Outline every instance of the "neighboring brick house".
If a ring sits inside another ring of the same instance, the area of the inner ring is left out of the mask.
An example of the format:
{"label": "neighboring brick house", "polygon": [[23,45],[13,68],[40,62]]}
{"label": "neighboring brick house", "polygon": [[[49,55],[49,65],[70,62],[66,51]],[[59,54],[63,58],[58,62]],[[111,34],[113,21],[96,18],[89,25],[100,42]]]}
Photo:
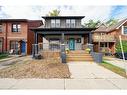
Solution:
{"label": "neighboring brick house", "polygon": [[115,46],[118,41],[119,43],[119,36],[121,35],[122,40],[126,40],[127,42],[127,19],[125,19],[120,21],[114,25],[110,27],[107,27],[107,26],[103,24],[100,26],[94,31],[93,32],[93,38],[94,50],[98,52],[102,52],[104,48],[106,50],[107,48],[108,50],[109,48],[110,52],[115,53],[115,49],[116,51]]}
{"label": "neighboring brick house", "polygon": [[122,20],[116,24],[108,28],[108,31],[110,34],[115,36],[116,40],[119,40],[119,35],[121,35],[122,40],[127,40],[127,19],[124,19]]}
{"label": "neighboring brick house", "polygon": [[100,25],[95,31],[93,31],[92,39],[93,37],[94,51],[96,52],[100,52],[111,53],[115,53],[115,44],[116,40],[114,35],[112,35],[107,31],[108,27],[104,24]]}
{"label": "neighboring brick house", "polygon": [[31,54],[32,50],[32,45],[34,42],[34,33],[30,31],[32,30],[29,29],[37,27],[41,25],[42,25],[42,21],[40,20],[35,20],[19,19],[1,19],[0,22],[0,52],[8,52],[13,49],[16,52],[14,53],[21,54]]}

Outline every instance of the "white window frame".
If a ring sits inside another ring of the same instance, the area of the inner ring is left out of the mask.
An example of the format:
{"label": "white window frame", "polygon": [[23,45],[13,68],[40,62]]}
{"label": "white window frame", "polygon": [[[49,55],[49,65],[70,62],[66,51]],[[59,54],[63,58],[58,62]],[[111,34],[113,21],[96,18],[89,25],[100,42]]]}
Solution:
{"label": "white window frame", "polygon": [[66,19],[66,28],[70,28],[71,26],[71,20],[70,19]]}
{"label": "white window frame", "polygon": [[55,28],[55,19],[51,19],[51,28]]}
{"label": "white window frame", "polygon": [[76,23],[75,19],[71,19],[71,28],[75,28],[76,24]]}
{"label": "white window frame", "polygon": [[21,24],[19,23],[13,23],[12,26],[12,32],[21,32]]}
{"label": "white window frame", "polygon": [[127,26],[122,26],[122,35],[127,35],[127,34],[124,33],[124,27],[127,27]]}
{"label": "white window frame", "polygon": [[56,28],[60,28],[60,19],[56,19],[55,22],[55,24]]}

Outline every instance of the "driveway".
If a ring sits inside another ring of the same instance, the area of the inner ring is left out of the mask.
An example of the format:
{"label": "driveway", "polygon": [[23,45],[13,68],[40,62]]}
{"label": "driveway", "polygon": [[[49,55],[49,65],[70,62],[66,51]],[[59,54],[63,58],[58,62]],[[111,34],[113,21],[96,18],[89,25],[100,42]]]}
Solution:
{"label": "driveway", "polygon": [[68,88],[71,89],[127,89],[127,79],[126,79],[123,77],[101,66],[96,63],[92,62],[71,62],[69,63],[68,63],[70,71],[72,75],[71,76],[72,80],[69,80],[67,83]]}
{"label": "driveway", "polygon": [[70,71],[72,75],[70,79],[16,79],[6,78],[0,79],[0,89],[60,89],[64,90],[73,89],[127,89],[127,79],[124,78],[120,76],[119,75],[112,72],[111,71],[104,68],[93,62],[69,62],[71,63],[67,63],[69,67]]}

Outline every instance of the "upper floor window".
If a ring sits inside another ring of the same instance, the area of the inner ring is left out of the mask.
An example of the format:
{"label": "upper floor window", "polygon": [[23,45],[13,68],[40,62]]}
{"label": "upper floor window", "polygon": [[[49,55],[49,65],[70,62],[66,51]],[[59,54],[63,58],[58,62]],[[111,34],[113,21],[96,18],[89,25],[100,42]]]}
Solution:
{"label": "upper floor window", "polygon": [[75,26],[75,19],[72,19],[71,22],[71,28],[74,28]]}
{"label": "upper floor window", "polygon": [[55,20],[53,20],[55,19],[51,20],[51,27],[54,28],[55,28]]}
{"label": "upper floor window", "polygon": [[67,19],[66,22],[66,27],[69,28],[75,28],[75,19]]}
{"label": "upper floor window", "polygon": [[20,32],[21,30],[21,25],[19,24],[12,24],[12,32]]}
{"label": "upper floor window", "polygon": [[2,32],[2,23],[0,23],[0,32]]}
{"label": "upper floor window", "polygon": [[69,28],[70,28],[71,24],[69,23],[71,23],[70,19],[67,19],[66,22],[66,27]]}
{"label": "upper floor window", "polygon": [[51,22],[51,27],[54,28],[59,28],[60,26],[60,20],[58,19],[52,19]]}
{"label": "upper floor window", "polygon": [[123,34],[127,34],[127,26],[123,26]]}
{"label": "upper floor window", "polygon": [[56,19],[56,27],[59,28],[60,26],[60,20],[58,19]]}

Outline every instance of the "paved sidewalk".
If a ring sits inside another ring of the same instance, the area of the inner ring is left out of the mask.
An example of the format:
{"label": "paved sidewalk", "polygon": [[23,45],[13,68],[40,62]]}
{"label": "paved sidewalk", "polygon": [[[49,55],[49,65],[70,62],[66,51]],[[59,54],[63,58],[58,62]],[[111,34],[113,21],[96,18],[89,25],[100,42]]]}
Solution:
{"label": "paved sidewalk", "polygon": [[125,62],[121,59],[109,57],[105,57],[104,60],[109,63],[111,64],[119,67],[125,69],[125,64],[127,68],[127,59]]}
{"label": "paved sidewalk", "polygon": [[111,71],[104,68],[95,63],[83,62],[71,62],[69,63],[68,63],[70,71],[72,74],[71,78],[69,79],[20,79],[2,78],[0,80],[0,89],[59,89],[63,90],[74,89],[127,89],[127,79],[124,78],[120,76],[119,75],[112,72]]}

